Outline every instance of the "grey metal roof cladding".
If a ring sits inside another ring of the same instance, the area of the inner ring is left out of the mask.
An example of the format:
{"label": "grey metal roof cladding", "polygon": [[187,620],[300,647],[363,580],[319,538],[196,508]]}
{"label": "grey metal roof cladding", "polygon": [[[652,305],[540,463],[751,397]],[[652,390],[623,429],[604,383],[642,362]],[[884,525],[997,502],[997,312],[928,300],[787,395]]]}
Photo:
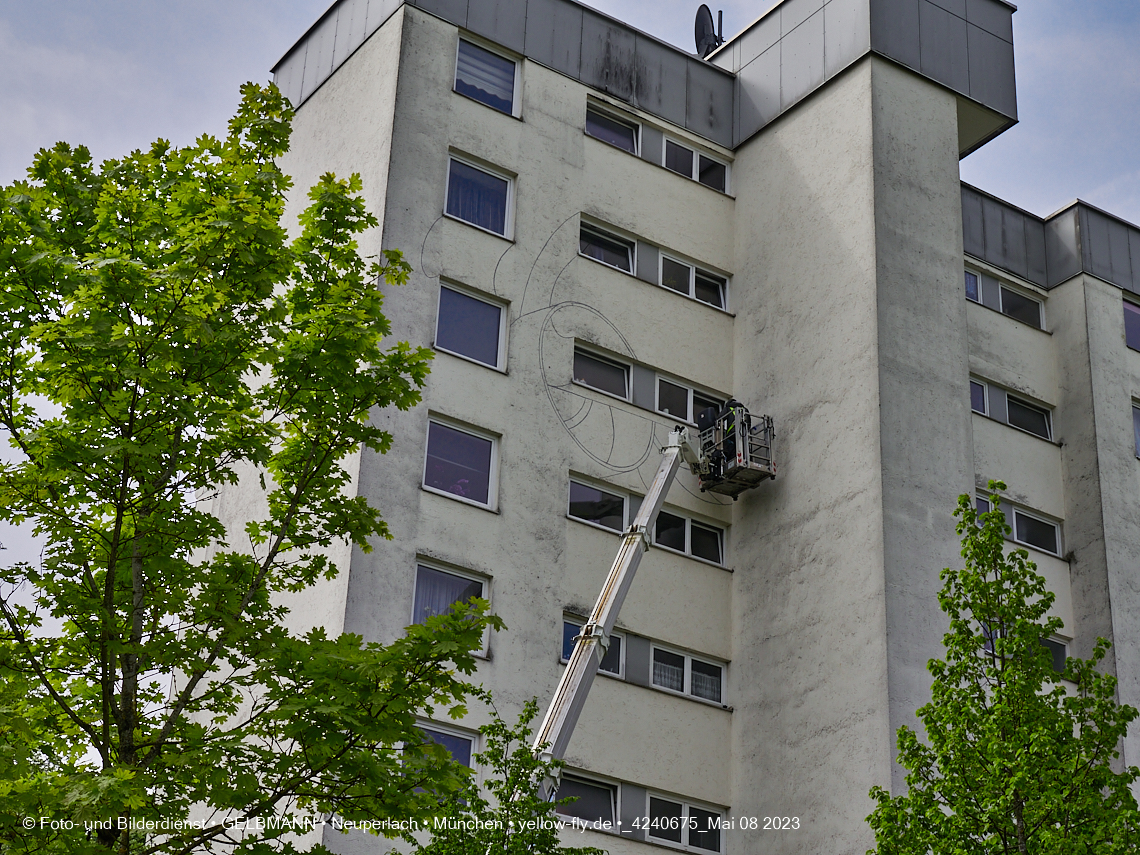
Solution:
{"label": "grey metal roof cladding", "polygon": [[295,106],[300,106],[343,62],[405,2],[722,145],[737,146],[871,50],[898,62],[982,106],[991,117],[978,136],[963,143],[971,150],[1017,122],[1012,33],[1012,6],[1002,0],[784,0],[710,56],[708,62],[573,0],[337,0],[273,68],[277,84]]}
{"label": "grey metal roof cladding", "polygon": [[964,252],[1043,287],[1051,288],[1083,271],[1140,296],[1140,228],[1079,200],[1047,218],[1040,218],[963,182],[962,190]]}

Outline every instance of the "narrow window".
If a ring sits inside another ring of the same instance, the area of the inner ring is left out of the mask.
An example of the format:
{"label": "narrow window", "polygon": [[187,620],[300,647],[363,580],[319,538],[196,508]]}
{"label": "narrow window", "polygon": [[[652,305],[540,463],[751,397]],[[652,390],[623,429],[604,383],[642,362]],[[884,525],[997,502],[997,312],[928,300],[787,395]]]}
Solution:
{"label": "narrow window", "polygon": [[686,552],[686,519],[661,510],[657,518],[654,536],[654,542],[659,545],[682,552]]}
{"label": "narrow window", "polygon": [[707,851],[720,853],[721,849],[720,834],[720,826],[721,816],[719,812],[709,811],[689,805],[689,835],[688,842],[690,847]]}
{"label": "narrow window", "polygon": [[422,727],[420,729],[428,741],[440,745],[446,749],[454,761],[470,769],[473,740],[465,737],[438,730]]}
{"label": "narrow window", "polygon": [[697,300],[721,309],[725,309],[725,294],[727,282],[724,278],[697,268],[695,278],[695,296]]}
{"label": "narrow window", "polygon": [[588,226],[582,225],[580,231],[580,253],[603,263],[617,268],[627,272],[632,272],[633,266],[633,244],[629,241]]}
{"label": "narrow window", "polygon": [[449,178],[446,211],[449,215],[500,235],[507,235],[507,213],[510,183],[508,179],[488,172],[453,158],[450,162]]}
{"label": "narrow window", "polygon": [[433,421],[429,425],[424,481],[425,487],[485,505],[490,503],[491,474],[495,442],[489,439]]}
{"label": "narrow window", "polygon": [[1140,307],[1128,301],[1123,301],[1124,314],[1125,336],[1126,344],[1129,348],[1140,351]]}
{"label": "narrow window", "polygon": [[684,806],[679,803],[652,796],[649,799],[649,823],[648,836],[680,844],[682,840]]}
{"label": "narrow window", "polygon": [[699,182],[721,192],[725,192],[727,184],[727,165],[700,154],[699,159],[698,178]]}
{"label": "narrow window", "polygon": [[967,299],[976,302],[980,302],[980,298],[979,283],[977,274],[970,271],[965,271],[965,290]]}
{"label": "narrow window", "polygon": [[1063,642],[1051,639],[1045,638],[1041,640],[1041,644],[1050,651],[1051,658],[1051,662],[1053,669],[1056,673],[1063,673],[1065,669],[1067,661],[1067,645]]}
{"label": "narrow window", "polygon": [[1019,400],[1011,396],[1007,396],[1007,402],[1008,424],[1034,434],[1045,439],[1050,439],[1050,421],[1048,411]]}
{"label": "narrow window", "polygon": [[451,353],[466,357],[492,367],[500,367],[500,344],[502,329],[503,311],[501,307],[445,286],[441,286],[436,335],[436,346]]}
{"label": "narrow window", "polygon": [[694,151],[670,140],[665,141],[665,164],[666,168],[691,179],[693,175]]}
{"label": "narrow window", "polygon": [[684,693],[685,656],[658,648],[654,648],[653,655],[652,680],[653,684],[680,693]]}
{"label": "narrow window", "polygon": [[[599,666],[599,670],[616,675],[621,675],[621,664],[622,636],[611,633],[609,646]],[[573,651],[576,637],[580,633],[582,625],[568,621],[563,621],[563,630],[562,660],[568,661]]]}
{"label": "narrow window", "polygon": [[621,532],[625,526],[625,497],[572,481],[570,481],[569,515],[576,518]]}
{"label": "narrow window", "polygon": [[459,93],[509,115],[513,114],[516,63],[476,45],[461,39],[459,43],[454,90]]}
{"label": "narrow window", "polygon": [[628,367],[576,349],[574,353],[573,380],[599,390],[604,391],[622,398],[628,398]]}
{"label": "narrow window", "polygon": [[615,812],[614,808],[616,791],[615,787],[592,781],[588,781],[568,775],[562,775],[555,800],[574,799],[571,803],[558,805],[554,808],[560,815],[579,818],[588,822],[601,822],[613,824]]}
{"label": "narrow window", "polygon": [[976,381],[970,380],[971,405],[972,410],[983,415],[987,413],[986,400],[986,388],[984,384]]}
{"label": "narrow window", "polygon": [[658,389],[657,410],[683,420],[690,421],[689,406],[689,389],[659,377],[658,382]]}
{"label": "narrow window", "polygon": [[423,624],[429,617],[448,613],[455,603],[466,603],[475,598],[483,596],[483,582],[449,573],[419,564],[417,568],[413,622]]}
{"label": "narrow window", "polygon": [[691,292],[692,268],[688,265],[662,255],[661,266],[661,285],[685,295],[689,296]]}
{"label": "narrow window", "polygon": [[1034,547],[1055,555],[1059,554],[1059,542],[1058,529],[1056,525],[1036,518],[1014,510],[1014,538],[1017,542]]}
{"label": "narrow window", "polygon": [[1036,328],[1041,329],[1041,304],[1037,301],[1027,297],[1003,286],[1000,288],[1001,302],[1001,312],[1006,315]]}
{"label": "narrow window", "polygon": [[720,666],[693,659],[691,663],[691,670],[690,679],[691,685],[690,692],[693,696],[718,703],[721,703],[722,691],[722,670]]}
{"label": "narrow window", "polygon": [[723,533],[720,529],[692,521],[690,525],[690,550],[692,555],[718,564],[723,564]]}
{"label": "narrow window", "polygon": [[638,142],[638,127],[631,123],[624,122],[605,114],[588,108],[586,122],[586,134],[622,149],[632,154],[637,154]]}
{"label": "narrow window", "polygon": [[1140,408],[1134,405],[1132,408],[1134,431],[1135,452],[1137,457],[1140,458]]}

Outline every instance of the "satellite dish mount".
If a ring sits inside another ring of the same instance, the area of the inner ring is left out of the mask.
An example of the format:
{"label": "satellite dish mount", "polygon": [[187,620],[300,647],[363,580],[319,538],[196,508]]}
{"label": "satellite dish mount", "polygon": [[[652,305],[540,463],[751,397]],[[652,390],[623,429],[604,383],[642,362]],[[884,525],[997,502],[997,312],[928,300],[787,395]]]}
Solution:
{"label": "satellite dish mount", "polygon": [[714,27],[714,24],[711,11],[705,3],[698,8],[696,15],[694,29],[696,48],[697,54],[703,59],[707,58],[717,47],[724,43],[723,32],[723,11],[718,11],[718,26]]}

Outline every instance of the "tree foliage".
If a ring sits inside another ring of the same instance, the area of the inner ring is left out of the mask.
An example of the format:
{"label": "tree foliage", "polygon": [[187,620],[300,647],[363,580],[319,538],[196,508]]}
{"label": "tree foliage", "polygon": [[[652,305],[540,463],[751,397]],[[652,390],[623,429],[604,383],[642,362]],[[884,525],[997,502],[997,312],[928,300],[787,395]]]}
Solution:
{"label": "tree foliage", "polygon": [[548,760],[535,754],[531,747],[531,723],[539,710],[535,699],[527,702],[514,727],[502,720],[489,694],[481,689],[478,694],[492,708],[492,722],[479,728],[485,740],[485,750],[474,759],[489,772],[483,788],[472,778],[464,789],[441,800],[440,825],[435,825],[430,841],[417,847],[413,855],[585,855],[605,855],[604,851],[593,847],[562,847],[559,837],[560,821],[555,813],[556,807],[571,800],[545,801],[538,795],[541,783],[564,766],[562,760]]}
{"label": "tree foliage", "polygon": [[1054,599],[1024,549],[1008,550],[1005,537],[1010,530],[997,503],[1004,483],[991,481],[992,510],[978,515],[971,496],[960,497],[956,514],[965,569],[943,571],[939,603],[951,622],[944,640],[945,658],[928,663],[933,678],[933,700],[918,711],[927,741],[905,726],[898,733],[898,761],[907,771],[908,792],[893,798],[879,786],[870,791],[878,806],[867,819],[875,833],[878,855],[1021,853],[1036,855],[1108,855],[1140,852],[1140,814],[1129,787],[1140,775],[1136,766],[1115,772],[1119,744],[1138,711],[1115,701],[1116,680],[1101,669],[1110,644],[1100,638],[1090,660],[1068,659],[1063,675],[1055,671],[1043,640],[1062,629],[1061,619],[1048,616]]}
{"label": "tree foliage", "polygon": [[[316,630],[300,636],[285,629],[282,596],[336,576],[326,550],[341,541],[368,552],[372,539],[390,536],[377,510],[349,492],[345,459],[362,447],[385,453],[392,439],[368,418],[375,408],[413,406],[428,370],[429,353],[401,342],[389,347],[380,286],[404,283],[410,269],[397,251],[368,263],[358,254],[357,235],[378,225],[359,195],[360,181],[326,175],[311,189],[297,239],[289,240],[281,222],[288,179],[274,162],[287,150],[292,109],[276,89],[248,85],[224,140],[204,136],[185,149],[164,142],[95,167],[86,149],[61,144],[37,154],[28,179],[1,190],[0,214],[0,423],[21,460],[0,466],[0,520],[32,526],[45,545],[40,562],[4,568],[0,573],[0,843],[3,852],[293,852],[299,845],[267,821],[299,811],[355,819],[426,816],[436,804],[424,791],[455,792],[466,780],[438,746],[422,745],[415,718],[439,705],[460,713],[485,629],[498,623],[479,601],[416,627],[387,647]],[[228,532],[206,501],[241,473],[266,487],[266,506],[242,529]],[[190,818],[202,827],[147,833],[130,827]],[[57,827],[24,827],[42,816]]]}

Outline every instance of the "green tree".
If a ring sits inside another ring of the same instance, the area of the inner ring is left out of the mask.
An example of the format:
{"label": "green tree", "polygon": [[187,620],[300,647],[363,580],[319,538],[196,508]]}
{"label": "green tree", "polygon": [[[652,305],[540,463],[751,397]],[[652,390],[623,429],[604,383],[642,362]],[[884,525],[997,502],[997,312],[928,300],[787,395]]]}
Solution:
{"label": "green tree", "polygon": [[[359,196],[360,180],[322,176],[290,242],[280,221],[290,180],[274,163],[287,149],[292,109],[275,87],[248,86],[225,139],[204,136],[185,149],[164,142],[95,167],[86,149],[61,144],[37,154],[28,179],[0,190],[0,421],[20,460],[0,467],[0,520],[32,526],[45,545],[41,561],[0,570],[0,850],[7,853],[294,852],[297,846],[275,820],[307,811],[356,821],[427,816],[437,805],[424,791],[453,792],[466,778],[438,746],[424,745],[415,718],[440,706],[461,713],[485,629],[499,624],[478,601],[431,620],[385,648],[352,635],[292,634],[280,598],[336,576],[326,550],[339,541],[368,552],[372,539],[390,536],[376,509],[349,493],[344,459],[363,447],[383,454],[392,438],[369,420],[373,409],[416,404],[430,355],[403,342],[389,347],[380,286],[404,283],[410,269],[397,251],[367,263],[358,252],[357,235],[378,225]],[[264,487],[264,506],[243,528],[227,532],[208,499],[239,479],[239,471]],[[200,828],[141,827],[191,818],[205,821]],[[24,827],[40,816],[55,826]]]}
{"label": "green tree", "polygon": [[[572,800],[546,801],[539,796],[540,784],[563,767],[563,761],[546,759],[536,755],[531,748],[531,724],[538,711],[537,700],[527,701],[514,727],[507,725],[500,716],[489,693],[481,689],[477,693],[492,709],[492,722],[479,728],[485,740],[485,750],[474,758],[489,773],[483,788],[472,778],[463,790],[441,799],[439,826],[434,828],[430,841],[416,848],[414,855],[575,855],[605,855],[604,851],[593,847],[562,847],[559,837],[560,820],[555,814],[556,807]],[[484,796],[484,788],[494,802]]]}
{"label": "green tree", "polygon": [[1006,552],[1007,525],[997,502],[1005,484],[991,480],[992,510],[978,515],[971,497],[961,495],[956,513],[965,569],[943,571],[940,604],[950,621],[943,660],[930,660],[933,700],[918,711],[927,742],[906,726],[898,731],[898,761],[907,771],[908,792],[893,798],[879,786],[870,791],[878,806],[867,819],[875,833],[878,855],[1025,853],[1033,855],[1111,855],[1140,852],[1140,814],[1129,787],[1140,775],[1136,767],[1113,771],[1120,742],[1138,711],[1115,701],[1116,680],[1100,669],[1110,644],[1100,638],[1091,660],[1069,659],[1062,675],[1053,669],[1050,653],[1041,641],[1063,628],[1061,620],[1048,614],[1055,599],[1023,548]]}

